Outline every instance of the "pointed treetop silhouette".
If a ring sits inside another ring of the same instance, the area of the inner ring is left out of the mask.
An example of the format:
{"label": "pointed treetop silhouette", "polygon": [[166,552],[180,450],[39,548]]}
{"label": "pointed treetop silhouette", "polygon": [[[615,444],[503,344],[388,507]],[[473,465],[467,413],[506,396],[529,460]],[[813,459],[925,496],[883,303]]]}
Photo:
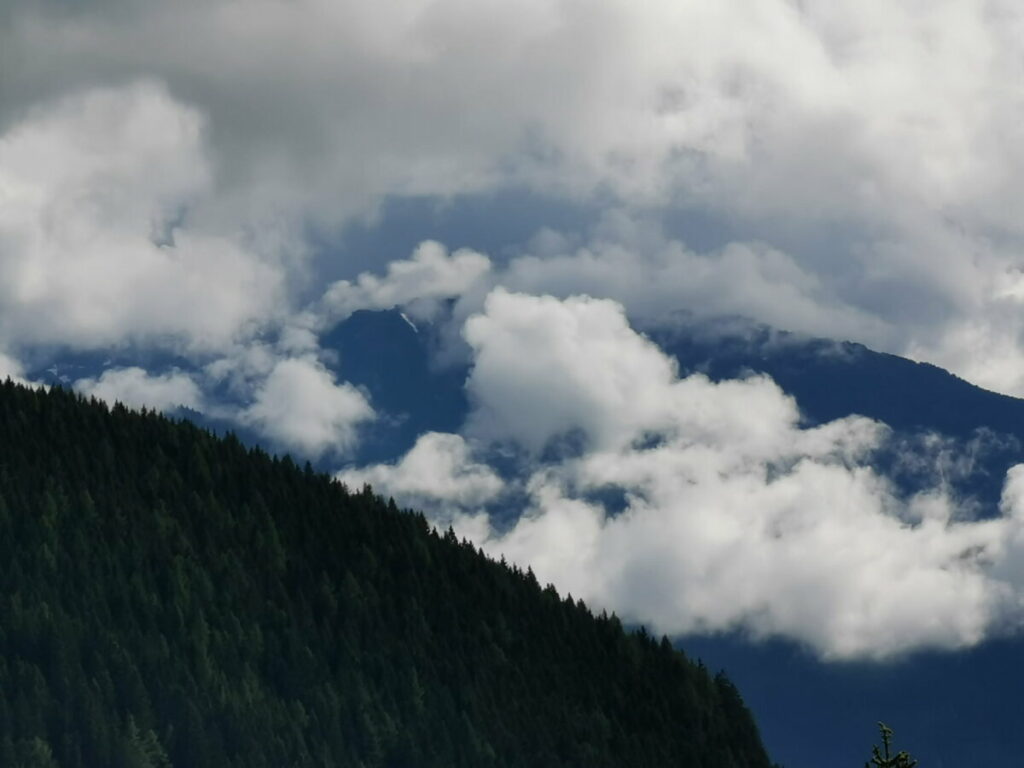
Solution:
{"label": "pointed treetop silhouette", "polygon": [[901,751],[894,755],[891,754],[891,741],[894,731],[883,723],[879,722],[883,745],[881,750],[877,745],[873,746],[871,760],[865,764],[865,768],[913,768],[918,765],[917,760],[912,759],[907,752]]}

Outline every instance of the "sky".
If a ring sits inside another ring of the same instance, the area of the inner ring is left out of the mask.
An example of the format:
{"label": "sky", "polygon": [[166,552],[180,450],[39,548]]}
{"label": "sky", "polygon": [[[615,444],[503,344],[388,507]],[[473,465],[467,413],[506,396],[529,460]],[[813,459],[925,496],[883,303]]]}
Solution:
{"label": "sky", "polygon": [[[799,334],[847,340],[935,364],[995,392],[1024,397],[1024,143],[1024,10],[1010,0],[716,0],[516,0],[386,0],[372,4],[332,0],[6,0],[0,8],[0,375],[23,376],[68,354],[93,353],[120,361],[69,382],[84,394],[162,409],[184,406],[252,430],[276,448],[330,463],[347,483],[370,482],[581,598],[674,635],[727,630],[794,639],[826,659],[887,658],[921,648],[961,649],[1020,626],[1024,604],[1024,468],[1010,470],[1000,509],[976,520],[942,484],[905,499],[871,465],[870,452],[889,438],[887,426],[856,416],[808,429],[796,402],[765,376],[720,383],[685,375],[642,332],[678,323],[739,318]],[[408,454],[371,467],[352,464],[364,431],[385,418],[371,391],[352,385],[319,337],[359,309],[392,309],[444,329],[436,364],[468,363],[469,418],[457,433],[425,433]],[[519,521],[501,526],[492,506],[522,498]],[[621,496],[621,510],[601,499],[610,488]]]}

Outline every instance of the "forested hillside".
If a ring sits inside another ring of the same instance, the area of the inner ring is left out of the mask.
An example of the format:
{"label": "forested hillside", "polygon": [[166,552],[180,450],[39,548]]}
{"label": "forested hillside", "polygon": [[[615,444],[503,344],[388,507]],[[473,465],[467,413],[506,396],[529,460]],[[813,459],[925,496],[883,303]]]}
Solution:
{"label": "forested hillside", "polygon": [[323,474],[157,415],[108,408],[60,390],[34,390],[0,383],[0,766],[239,768],[294,766],[686,766],[692,768],[761,768],[769,765],[753,723],[734,686],[646,634],[627,634],[615,617],[597,616],[521,571],[487,559],[470,545],[431,531],[422,515],[401,511],[367,491],[353,493]]}

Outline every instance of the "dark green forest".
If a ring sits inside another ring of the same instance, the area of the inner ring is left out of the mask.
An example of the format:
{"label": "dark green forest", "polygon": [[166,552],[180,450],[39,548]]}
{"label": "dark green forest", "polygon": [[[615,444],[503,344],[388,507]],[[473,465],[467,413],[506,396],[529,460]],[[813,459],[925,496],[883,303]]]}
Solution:
{"label": "dark green forest", "polygon": [[33,390],[7,382],[0,391],[0,766],[80,768],[355,766],[510,766],[764,768],[771,766],[751,717],[733,684],[643,631],[626,632],[620,622],[537,583],[533,574],[489,559],[467,542],[433,531],[423,516],[282,458],[156,414],[106,406],[59,389]]}

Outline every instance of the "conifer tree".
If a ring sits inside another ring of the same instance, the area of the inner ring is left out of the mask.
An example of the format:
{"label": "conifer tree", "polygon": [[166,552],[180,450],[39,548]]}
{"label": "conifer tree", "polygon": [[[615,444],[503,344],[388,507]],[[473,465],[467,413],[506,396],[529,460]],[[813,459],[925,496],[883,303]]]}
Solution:
{"label": "conifer tree", "polygon": [[918,765],[917,761],[911,758],[907,752],[901,751],[894,755],[891,754],[891,742],[894,731],[883,723],[879,722],[883,745],[881,749],[876,745],[872,746],[872,759],[865,764],[865,768],[913,768]]}

